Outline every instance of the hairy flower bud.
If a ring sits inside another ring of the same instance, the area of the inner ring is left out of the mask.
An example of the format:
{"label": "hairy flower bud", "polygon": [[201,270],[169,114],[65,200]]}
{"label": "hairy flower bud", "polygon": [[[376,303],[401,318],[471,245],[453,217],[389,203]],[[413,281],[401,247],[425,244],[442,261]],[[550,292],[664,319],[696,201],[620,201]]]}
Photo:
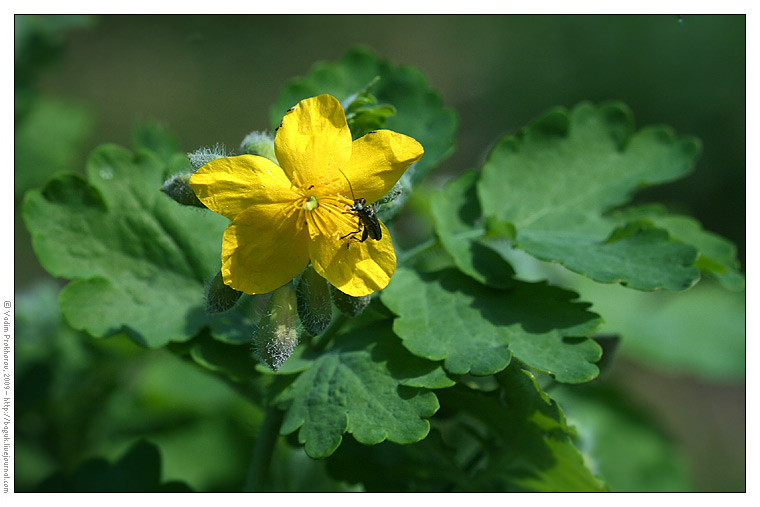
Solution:
{"label": "hairy flower bud", "polygon": [[231,309],[239,299],[242,293],[233,289],[224,283],[221,271],[213,278],[206,288],[206,295],[205,300],[206,308],[206,312],[210,314],[225,312]]}
{"label": "hairy flower bud", "polygon": [[261,361],[275,371],[279,370],[280,366],[289,358],[298,343],[298,321],[296,292],[291,283],[288,284],[274,291],[270,299],[265,312],[253,337],[253,353]]}
{"label": "hairy flower bud", "polygon": [[310,264],[303,272],[297,286],[298,314],[303,325],[307,331],[316,336],[322,332],[330,323],[332,316],[332,304],[328,282],[315,271]]}
{"label": "hairy flower bud", "polygon": [[370,303],[371,295],[367,295],[359,297],[355,297],[348,295],[331,285],[329,285],[330,291],[333,304],[343,313],[350,316],[355,317],[361,314],[368,304]]}
{"label": "hairy flower bud", "polygon": [[206,208],[197,197],[189,183],[190,174],[176,174],[165,181],[160,190],[180,204],[189,206],[193,206],[202,208]]}
{"label": "hairy flower bud", "polygon": [[245,153],[264,157],[275,163],[278,163],[274,149],[274,139],[269,133],[265,132],[254,131],[248,134],[243,140],[240,147],[241,151]]}
{"label": "hairy flower bud", "polygon": [[[394,219],[398,214],[406,202],[408,195],[407,187],[400,181],[383,197],[374,203],[373,206],[379,218],[387,223]],[[402,175],[402,181],[404,178]]]}
{"label": "hairy flower bud", "polygon": [[188,159],[194,171],[206,164],[212,161],[229,156],[222,144],[217,144],[212,148],[205,147],[197,149],[193,152],[188,153]]}

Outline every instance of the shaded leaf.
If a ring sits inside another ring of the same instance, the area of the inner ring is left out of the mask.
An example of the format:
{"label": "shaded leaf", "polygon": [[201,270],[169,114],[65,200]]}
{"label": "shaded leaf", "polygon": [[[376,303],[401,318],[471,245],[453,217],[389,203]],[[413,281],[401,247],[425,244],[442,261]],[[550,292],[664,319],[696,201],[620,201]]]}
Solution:
{"label": "shaded leaf", "polygon": [[251,355],[251,344],[236,344],[224,343],[213,339],[208,332],[202,332],[187,344],[189,347],[187,351],[192,359],[198,364],[209,370],[221,372],[234,381],[242,381],[257,378],[256,362]]}
{"label": "shaded leaf", "polygon": [[161,458],[158,448],[153,444],[146,441],[137,441],[121,459],[112,465],[105,460],[98,458],[87,461],[71,475],[57,474],[44,481],[37,489],[41,492],[109,492],[113,493],[124,492],[193,492],[187,484],[177,481],[161,482]]}
{"label": "shaded leaf", "polygon": [[346,438],[338,450],[326,460],[327,471],[333,478],[353,484],[361,484],[367,492],[447,492],[455,490],[457,484],[466,480],[466,472],[457,466],[452,450],[443,440],[439,431],[433,429],[424,440],[412,444],[402,445],[386,442],[371,446],[362,445],[351,438]]}
{"label": "shaded leaf", "polygon": [[452,269],[423,274],[400,268],[382,294],[382,302],[398,316],[394,323],[394,330],[402,339],[405,347],[416,355],[435,361],[442,360],[447,371],[456,374],[488,375],[503,370],[510,362],[513,355],[531,367],[548,372],[561,382],[583,382],[593,379],[599,372],[593,363],[599,359],[601,350],[595,342],[583,337],[594,331],[602,322],[597,315],[588,311],[588,304],[573,302],[577,294],[540,283],[535,284],[515,281],[510,289],[500,290],[484,286]]}
{"label": "shaded leaf", "polygon": [[698,221],[692,217],[669,214],[663,206],[652,205],[627,208],[613,214],[612,217],[622,222],[643,221],[649,225],[667,230],[670,236],[679,241],[694,247],[699,251],[699,257],[696,263],[698,268],[716,279],[725,287],[732,290],[743,290],[745,285],[736,254],[736,247],[733,243],[718,235],[703,229]]}
{"label": "shaded leaf", "polygon": [[574,433],[567,425],[564,415],[558,405],[540,390],[534,377],[515,362],[497,376],[500,386],[500,390],[487,394],[460,386],[439,392],[442,407],[457,410],[475,419],[483,425],[485,429],[475,431],[481,434],[484,454],[480,460],[471,462],[470,479],[459,487],[467,491],[535,491],[554,492],[601,491],[605,489],[587,467],[583,457],[573,444]]}

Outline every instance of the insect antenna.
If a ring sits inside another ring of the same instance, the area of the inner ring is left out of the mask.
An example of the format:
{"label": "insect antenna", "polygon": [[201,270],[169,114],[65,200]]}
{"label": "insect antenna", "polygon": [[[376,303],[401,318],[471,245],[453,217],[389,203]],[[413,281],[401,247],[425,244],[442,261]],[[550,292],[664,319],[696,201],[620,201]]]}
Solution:
{"label": "insect antenna", "polygon": [[352,196],[352,200],[356,200],[355,197],[350,180],[347,177],[340,168],[338,170],[343,176],[347,182],[349,186]]}

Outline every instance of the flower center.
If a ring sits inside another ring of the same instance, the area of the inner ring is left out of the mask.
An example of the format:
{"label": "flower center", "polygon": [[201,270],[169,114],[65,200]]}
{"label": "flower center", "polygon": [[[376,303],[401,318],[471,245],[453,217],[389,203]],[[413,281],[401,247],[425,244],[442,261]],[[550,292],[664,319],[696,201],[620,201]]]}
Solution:
{"label": "flower center", "polygon": [[319,206],[317,197],[313,195],[311,195],[306,201],[303,206],[304,210],[311,211],[315,209]]}

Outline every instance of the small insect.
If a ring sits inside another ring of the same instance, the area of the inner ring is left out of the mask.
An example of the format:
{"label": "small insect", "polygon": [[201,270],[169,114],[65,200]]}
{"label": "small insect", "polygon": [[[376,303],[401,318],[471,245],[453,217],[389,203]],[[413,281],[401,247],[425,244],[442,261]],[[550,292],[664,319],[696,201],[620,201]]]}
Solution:
{"label": "small insect", "polygon": [[352,232],[341,238],[350,237],[355,238],[355,235],[362,231],[360,242],[364,242],[368,237],[375,240],[380,240],[382,237],[382,230],[374,208],[366,202],[365,198],[354,199],[354,204],[348,207],[350,211],[344,213],[350,214],[359,217],[359,222],[357,230]]}
{"label": "small insect", "polygon": [[371,204],[368,204],[365,198],[355,198],[350,181],[340,170],[349,185],[354,203],[348,207],[348,211],[342,213],[349,214],[358,217],[357,229],[340,238],[342,239],[349,237],[356,239],[357,234],[361,232],[362,234],[359,242],[364,242],[368,237],[376,241],[382,239],[382,231],[379,220],[374,209]]}

